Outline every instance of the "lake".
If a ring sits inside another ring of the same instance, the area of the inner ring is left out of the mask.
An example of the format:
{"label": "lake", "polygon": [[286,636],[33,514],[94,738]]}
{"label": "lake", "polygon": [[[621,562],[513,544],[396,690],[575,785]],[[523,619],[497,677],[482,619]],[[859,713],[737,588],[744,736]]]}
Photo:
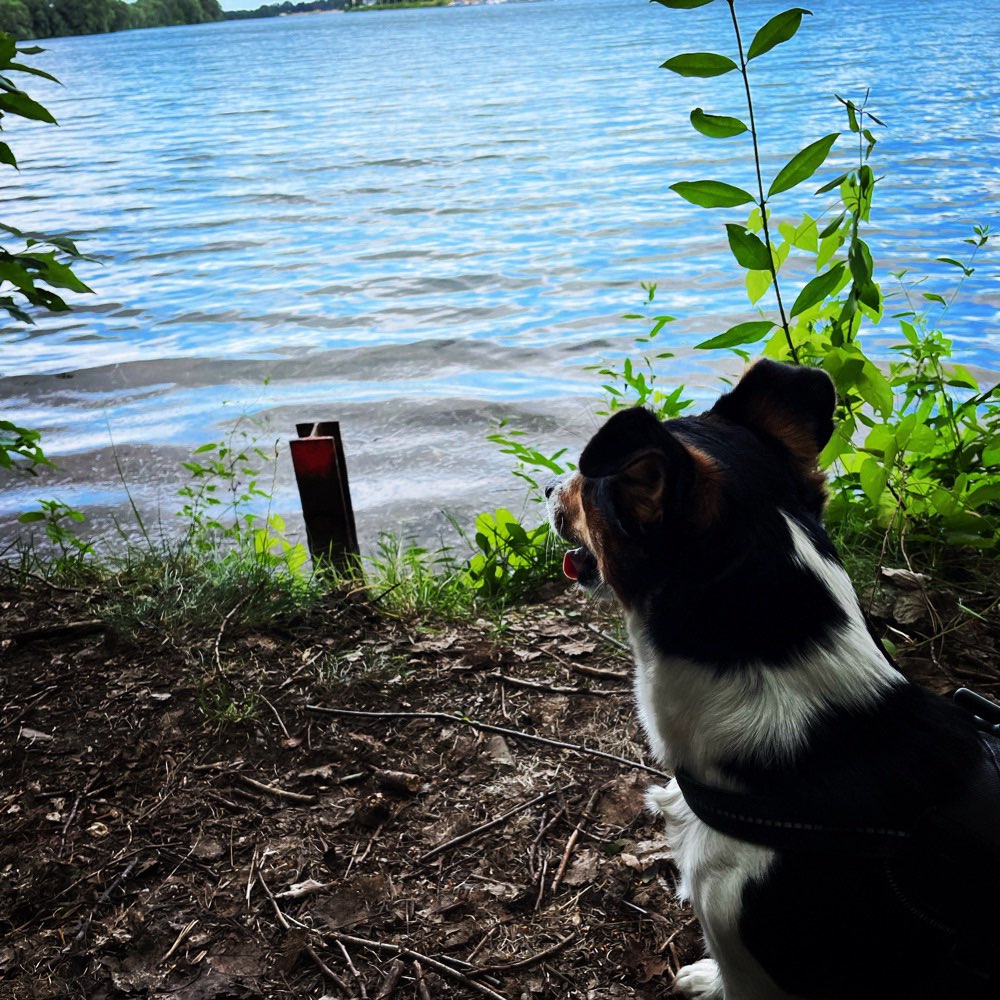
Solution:
{"label": "lake", "polygon": [[[4,119],[22,171],[5,170],[0,219],[15,227],[73,234],[97,260],[77,268],[96,294],[77,298],[73,313],[0,330],[0,411],[40,430],[59,468],[28,482],[0,471],[0,525],[49,495],[85,507],[100,527],[125,509],[124,479],[143,514],[170,525],[185,475],[179,464],[197,444],[222,438],[236,421],[264,444],[293,435],[297,421],[340,419],[361,535],[368,546],[382,529],[412,533],[425,541],[450,534],[441,512],[524,507],[524,488],[487,436],[506,417],[541,444],[576,451],[596,426],[600,381],[586,366],[623,353],[645,326],[621,318],[643,304],[642,281],[658,283],[657,308],[678,318],[662,336],[676,356],[662,374],[709,401],[720,390],[719,375],[690,346],[752,314],[725,246],[723,223],[740,219],[739,209],[708,216],[667,190],[672,182],[713,176],[751,187],[747,138],[719,141],[697,135],[686,120],[691,107],[742,116],[738,79],[684,80],[657,67],[678,51],[732,50],[725,4],[682,13],[640,0],[541,0],[535,2],[349,14],[320,14],[50,40],[33,62],[63,82],[25,84],[59,118],[60,128]],[[937,256],[961,256],[973,222],[997,222],[1000,0],[963,5],[936,0],[871,4],[821,0],[795,40],[754,62],[760,132],[772,174],[803,144],[846,125],[834,93],[859,99],[871,88],[871,109],[888,124],[874,155],[878,186],[871,239],[882,278],[900,267],[928,277],[927,290],[949,291],[953,273]],[[996,251],[987,251],[949,313],[946,327],[966,363],[995,372],[1000,344],[1000,294]],[[285,452],[274,485],[276,509],[294,516],[298,501]],[[746,35],[784,5],[743,2]],[[850,165],[853,147],[844,139],[817,182]],[[795,191],[774,206],[798,211],[808,202]]]}

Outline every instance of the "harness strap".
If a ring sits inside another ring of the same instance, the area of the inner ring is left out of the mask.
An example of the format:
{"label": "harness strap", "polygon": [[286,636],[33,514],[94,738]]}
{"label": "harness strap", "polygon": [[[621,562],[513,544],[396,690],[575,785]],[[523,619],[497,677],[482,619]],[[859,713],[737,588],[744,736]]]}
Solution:
{"label": "harness strap", "polygon": [[839,812],[824,815],[813,806],[804,807],[769,798],[705,785],[680,768],[674,776],[691,810],[707,825],[734,838],[782,850],[859,857],[897,859],[909,847],[925,848],[936,842],[958,846],[975,844],[989,853],[1000,854],[1000,706],[965,688],[955,693],[955,702],[968,713],[979,734],[982,753],[966,793],[946,810],[931,809],[910,828],[887,826],[872,822],[858,824]]}
{"label": "harness strap", "polygon": [[815,815],[799,814],[786,803],[705,785],[683,770],[677,770],[675,777],[687,803],[698,818],[718,831],[738,839],[782,850],[831,854],[843,856],[886,858],[898,857],[901,849],[912,840],[912,831],[882,826],[855,826],[819,821]]}

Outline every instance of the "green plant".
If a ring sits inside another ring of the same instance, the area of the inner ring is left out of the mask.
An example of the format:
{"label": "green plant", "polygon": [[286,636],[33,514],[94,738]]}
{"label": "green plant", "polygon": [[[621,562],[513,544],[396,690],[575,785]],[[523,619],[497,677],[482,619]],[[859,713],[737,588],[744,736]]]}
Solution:
{"label": "green plant", "polygon": [[445,617],[461,616],[471,611],[475,595],[467,583],[461,564],[448,546],[432,551],[390,533],[380,533],[376,551],[364,561],[364,576],[373,598],[382,606],[395,612],[409,614],[422,609],[432,609]]}
{"label": "green plant", "polygon": [[[599,415],[607,415],[627,406],[646,406],[663,419],[669,419],[680,416],[693,402],[684,397],[684,386],[676,386],[668,392],[657,385],[657,363],[674,357],[673,352],[660,351],[652,355],[646,352],[667,324],[675,321],[675,316],[655,315],[651,317],[645,313],[630,313],[622,317],[627,320],[640,320],[652,324],[646,334],[633,338],[633,343],[639,350],[637,365],[627,355],[619,369],[610,363],[590,367],[608,380],[601,385],[607,395],[607,409],[597,411]],[[646,295],[645,306],[654,304],[657,284],[644,282],[640,284]]]}
{"label": "green plant", "polygon": [[557,575],[560,561],[556,556],[556,549],[547,522],[527,530],[509,510],[500,508],[494,514],[482,513],[476,518],[474,539],[477,550],[471,557],[466,567],[466,574],[472,586],[489,600],[508,599],[521,596]]}
{"label": "green plant", "polygon": [[[718,180],[677,181],[670,188],[703,209],[753,206],[745,221],[725,224],[729,249],[745,273],[748,298],[758,306],[759,319],[742,322],[697,345],[702,350],[732,350],[746,358],[745,346],[762,342],[765,356],[824,367],[838,387],[837,431],[820,460],[833,468],[832,518],[853,518],[885,532],[884,540],[902,548],[905,538],[991,548],[1000,540],[1000,479],[997,387],[981,388],[966,368],[946,363],[953,345],[926,314],[928,304],[946,311],[954,296],[923,292],[924,307],[894,314],[904,340],[893,348],[898,360],[881,365],[865,351],[860,339],[864,324],[876,325],[883,320],[885,300],[865,234],[878,181],[869,162],[882,122],[868,107],[869,94],[859,101],[835,97],[846,113],[846,133],[856,141],[855,165],[816,189],[817,197],[834,193],[837,200],[819,215],[774,223],[773,204],[778,197],[808,180],[822,167],[842,133],[832,132],[795,153],[765,186],[760,133],[754,110],[749,64],[793,38],[809,11],[796,7],[775,15],[759,28],[745,50],[735,0],[719,0],[727,7],[734,34],[734,59],[719,53],[683,53],[667,60],[662,67],[685,77],[709,78],[738,71],[746,98],[746,119],[693,109],[690,125],[711,140],[749,139],[755,192]],[[782,293],[782,268],[793,252],[811,259],[815,273],[791,299]],[[960,285],[972,274],[975,255],[990,239],[989,227],[976,227],[969,261],[937,258],[961,271]],[[654,0],[665,7],[684,10],[707,6],[714,0]],[[774,310],[769,316],[759,304],[770,288]],[[637,401],[643,401],[643,384],[630,386]]]}
{"label": "green plant", "polygon": [[[811,178],[822,167],[842,134],[835,131],[799,149],[766,184],[749,70],[752,63],[794,37],[809,11],[797,6],[771,17],[744,47],[735,0],[717,0],[726,7],[733,30],[735,59],[720,53],[684,53],[666,60],[661,67],[681,76],[707,78],[739,72],[746,101],[746,119],[694,108],[688,117],[693,128],[708,139],[750,142],[744,159],[753,174],[748,189],[713,178],[675,182],[670,189],[691,203],[705,209],[751,207],[746,220],[724,224],[729,251],[745,275],[746,294],[759,313],[696,345],[705,352],[733,352],[748,361],[748,346],[758,344],[766,357],[825,368],[837,385],[838,405],[835,434],[820,460],[830,473],[833,492],[827,518],[835,534],[851,544],[855,565],[873,572],[891,550],[905,558],[907,542],[923,544],[931,561],[946,548],[996,549],[1000,543],[1000,389],[979,385],[967,368],[951,363],[952,343],[939,327],[962,284],[974,273],[973,262],[992,237],[989,226],[975,226],[967,260],[939,256],[938,261],[960,272],[951,294],[923,290],[896,274],[907,308],[891,315],[901,331],[890,360],[877,361],[862,346],[864,330],[883,321],[887,298],[875,276],[875,264],[865,236],[878,180],[869,162],[883,121],[869,108],[869,93],[858,101],[836,95],[856,150],[853,166],[817,188],[814,195],[833,199],[818,213],[780,221],[772,214],[775,200]],[[674,318],[654,311],[656,284],[643,284],[645,310],[625,318],[644,321],[649,330],[623,359],[591,367],[602,375],[608,413],[627,405],[645,405],[665,420],[679,415],[692,404],[682,384],[667,391],[657,381],[663,363],[674,355],[651,346]],[[519,461],[514,471],[538,492],[537,469],[557,474],[574,467],[563,459],[565,448],[548,456],[525,442],[523,432],[508,430],[489,438]],[[814,274],[791,296],[783,293],[783,267],[792,255],[810,262]],[[716,0],[654,0],[662,6],[682,11],[707,6]],[[492,586],[502,586],[502,575],[485,573]],[[771,291],[773,310],[766,313],[761,300]]]}
{"label": "green plant", "polygon": [[21,514],[18,519],[21,524],[43,523],[46,537],[52,546],[58,550],[62,571],[72,567],[78,567],[94,554],[94,548],[91,543],[79,537],[71,526],[83,523],[85,518],[83,513],[60,500],[48,499],[39,501],[40,510],[30,511]]}
{"label": "green plant", "polygon": [[261,487],[262,463],[271,463],[272,481],[278,453],[277,441],[270,453],[260,447],[253,431],[245,428],[245,416],[239,419],[223,440],[204,444],[195,449],[191,460],[181,464],[190,473],[191,481],[177,491],[184,502],[178,515],[188,523],[182,544],[200,554],[220,559],[253,557],[271,572],[286,572],[293,576],[302,576],[309,554],[302,544],[289,542],[285,534],[285,521],[268,509],[262,516],[257,509],[263,504],[270,505],[271,491]]}
{"label": "green plant", "polygon": [[534,476],[544,475],[548,478],[561,475],[575,467],[571,462],[562,460],[568,449],[561,448],[548,455],[525,442],[526,432],[510,427],[508,420],[502,420],[499,425],[498,432],[487,436],[488,440],[499,446],[501,453],[513,456],[516,460],[512,473],[526,482],[536,498],[540,497],[544,484],[540,484]]}
{"label": "green plant", "polygon": [[[72,272],[71,262],[86,258],[79,251],[74,241],[66,237],[23,231],[0,222],[0,231],[16,241],[18,246],[0,245],[0,308],[17,321],[33,324],[32,308],[61,313],[71,308],[58,292],[64,289],[80,293],[92,291]],[[19,61],[19,57],[43,52],[39,47],[18,48],[14,37],[0,31],[0,133],[8,115],[55,124],[56,120],[49,111],[16,85],[11,74],[26,74],[58,82],[47,72]],[[16,459],[23,459],[29,472],[41,464],[51,465],[41,446],[39,432],[20,426],[8,419],[0,419],[0,468],[14,469]],[[0,140],[0,163],[19,169],[16,158],[8,143]]]}
{"label": "green plant", "polygon": [[238,725],[250,722],[257,718],[261,699],[259,693],[251,690],[235,691],[225,679],[216,679],[216,681],[203,683],[199,690],[197,700],[198,707],[206,720],[218,726]]}
{"label": "green plant", "polygon": [[0,468],[13,469],[15,465],[13,456],[26,460],[26,470],[33,472],[36,465],[50,465],[54,464],[45,455],[40,443],[41,435],[38,431],[21,427],[11,421],[0,419]]}
{"label": "green plant", "polygon": [[[893,409],[875,419],[859,412],[853,427],[865,427],[862,444],[839,456],[833,513],[843,519],[858,516],[902,539],[988,549],[997,547],[1000,540],[1000,387],[982,388],[964,365],[949,363],[953,344],[928,317],[927,311],[914,308],[911,286],[903,285],[903,272],[896,275],[910,308],[895,315],[905,340],[892,347],[898,358],[888,365],[888,380],[893,392]],[[990,236],[988,227],[976,227],[969,264],[941,258],[964,271],[962,280],[973,272],[971,261]],[[951,302],[937,293],[923,292],[923,299],[947,309]]]}

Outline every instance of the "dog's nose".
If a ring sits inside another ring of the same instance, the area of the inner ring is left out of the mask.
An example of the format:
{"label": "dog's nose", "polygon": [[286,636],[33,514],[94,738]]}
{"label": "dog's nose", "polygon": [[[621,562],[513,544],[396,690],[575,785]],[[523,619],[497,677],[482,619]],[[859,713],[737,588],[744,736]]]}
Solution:
{"label": "dog's nose", "polygon": [[546,484],[544,488],[544,495],[546,499],[549,499],[554,491],[557,485],[557,480],[553,479]]}

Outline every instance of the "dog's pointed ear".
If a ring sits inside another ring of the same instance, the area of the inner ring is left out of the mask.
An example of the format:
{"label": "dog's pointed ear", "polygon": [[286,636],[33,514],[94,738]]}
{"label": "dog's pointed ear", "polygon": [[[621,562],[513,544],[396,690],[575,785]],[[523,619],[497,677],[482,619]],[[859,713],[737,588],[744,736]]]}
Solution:
{"label": "dog's pointed ear", "polygon": [[587,479],[607,479],[613,481],[616,507],[642,529],[662,520],[668,499],[682,483],[689,482],[692,470],[692,459],[688,452],[650,411],[638,407],[616,412],[589,442],[580,457],[579,472]]}
{"label": "dog's pointed ear", "polygon": [[603,478],[620,474],[639,454],[662,448],[670,437],[654,414],[642,407],[634,407],[615,412],[597,432],[584,449],[579,460],[579,470],[585,478]]}
{"label": "dog's pointed ear", "polygon": [[794,456],[812,467],[833,433],[833,416],[836,403],[836,393],[830,377],[820,369],[780,363],[765,359],[757,362],[747,371],[733,390],[721,397],[709,412],[762,433],[784,445]]}

